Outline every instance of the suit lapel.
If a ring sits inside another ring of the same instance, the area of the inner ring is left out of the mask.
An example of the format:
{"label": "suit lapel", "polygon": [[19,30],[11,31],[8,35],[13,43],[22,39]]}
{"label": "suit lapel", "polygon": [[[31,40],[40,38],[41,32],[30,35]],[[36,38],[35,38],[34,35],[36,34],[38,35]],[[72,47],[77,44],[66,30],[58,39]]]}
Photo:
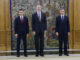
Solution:
{"label": "suit lapel", "polygon": [[37,12],[36,13],[36,17],[38,21],[39,21],[39,20]]}
{"label": "suit lapel", "polygon": [[42,11],[41,14],[41,20],[42,22],[43,15]]}
{"label": "suit lapel", "polygon": [[20,16],[18,16],[18,20],[20,24],[21,23]]}
{"label": "suit lapel", "polygon": [[60,17],[61,22],[62,20],[61,15]]}
{"label": "suit lapel", "polygon": [[64,15],[64,21],[65,19],[66,15],[65,17]]}

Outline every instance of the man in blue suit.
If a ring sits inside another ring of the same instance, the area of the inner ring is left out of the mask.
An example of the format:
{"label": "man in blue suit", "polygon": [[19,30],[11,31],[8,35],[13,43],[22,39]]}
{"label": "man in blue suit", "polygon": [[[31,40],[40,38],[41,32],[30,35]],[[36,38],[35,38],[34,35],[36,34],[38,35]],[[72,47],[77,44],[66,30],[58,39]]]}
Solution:
{"label": "man in blue suit", "polygon": [[21,38],[23,40],[24,50],[24,56],[27,57],[27,50],[26,52],[27,48],[26,41],[27,43],[26,39],[26,35],[28,37],[29,30],[28,19],[27,17],[23,15],[24,13],[23,9],[20,9],[19,12],[19,16],[15,18],[14,25],[15,36],[17,39],[17,57],[20,57],[20,46]]}
{"label": "man in blue suit", "polygon": [[36,10],[38,11],[36,12],[32,15],[32,30],[34,35],[35,45],[36,53],[36,57],[38,57],[40,53],[40,56],[44,56],[44,51],[43,53],[44,47],[44,34],[46,34],[47,28],[47,24],[45,12],[44,14],[41,10],[41,5],[37,5]]}
{"label": "man in blue suit", "polygon": [[67,51],[68,45],[68,37],[70,34],[70,26],[68,17],[65,15],[65,11],[66,10],[62,9],[60,11],[60,17],[59,15],[56,19],[56,34],[59,38],[59,56],[62,56],[62,47],[64,42],[64,55],[69,56],[68,49]]}

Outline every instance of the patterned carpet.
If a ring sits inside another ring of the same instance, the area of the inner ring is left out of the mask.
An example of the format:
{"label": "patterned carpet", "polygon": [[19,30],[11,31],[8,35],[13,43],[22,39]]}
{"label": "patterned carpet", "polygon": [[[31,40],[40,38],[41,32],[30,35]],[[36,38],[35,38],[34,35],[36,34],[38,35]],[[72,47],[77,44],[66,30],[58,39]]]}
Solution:
{"label": "patterned carpet", "polygon": [[18,58],[19,57],[13,56],[0,56],[0,60],[80,60],[80,54],[70,54],[70,56],[66,56],[62,55],[64,56],[52,55],[45,55],[45,57],[35,57],[34,55],[30,55],[27,57],[22,56]]}

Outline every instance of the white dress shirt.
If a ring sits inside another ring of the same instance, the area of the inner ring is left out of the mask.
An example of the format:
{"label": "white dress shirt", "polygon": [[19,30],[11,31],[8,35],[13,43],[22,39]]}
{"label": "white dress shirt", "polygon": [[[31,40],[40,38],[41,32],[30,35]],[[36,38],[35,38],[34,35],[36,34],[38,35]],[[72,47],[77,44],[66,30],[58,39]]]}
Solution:
{"label": "white dress shirt", "polygon": [[20,16],[20,19],[23,19],[23,16]]}
{"label": "white dress shirt", "polygon": [[[41,12],[37,12],[38,17],[40,17],[40,21],[41,20]],[[39,15],[40,15],[40,16],[39,16]]]}

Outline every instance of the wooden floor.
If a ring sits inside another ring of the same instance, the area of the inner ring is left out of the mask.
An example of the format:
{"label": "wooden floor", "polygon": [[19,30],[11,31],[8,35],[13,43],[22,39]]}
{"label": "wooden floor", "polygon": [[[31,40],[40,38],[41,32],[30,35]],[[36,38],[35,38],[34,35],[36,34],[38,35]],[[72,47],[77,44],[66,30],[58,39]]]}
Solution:
{"label": "wooden floor", "polygon": [[28,57],[20,56],[22,57],[10,56],[0,56],[0,60],[80,60],[80,54],[70,54],[70,56],[66,56],[62,55],[64,56],[52,55],[45,55],[45,57],[36,57],[33,55],[29,55]]}

